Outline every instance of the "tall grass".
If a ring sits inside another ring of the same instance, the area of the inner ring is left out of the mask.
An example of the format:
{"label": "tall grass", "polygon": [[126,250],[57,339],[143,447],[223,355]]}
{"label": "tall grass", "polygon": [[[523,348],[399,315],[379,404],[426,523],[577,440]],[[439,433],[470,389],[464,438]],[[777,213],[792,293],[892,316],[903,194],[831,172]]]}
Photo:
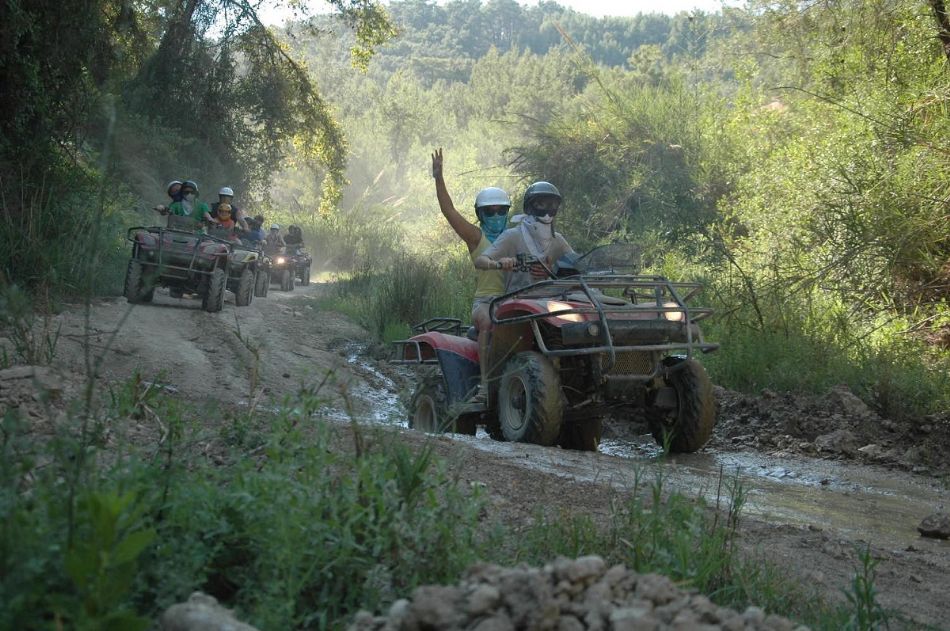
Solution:
{"label": "tall grass", "polygon": [[[357,609],[381,610],[422,583],[455,583],[464,568],[475,561],[545,563],[557,555],[597,554],[641,572],[662,572],[709,595],[718,602],[740,608],[754,603],[825,629],[876,608],[873,576],[866,570],[855,584],[853,610],[835,608],[761,561],[742,558],[735,543],[744,494],[736,480],[723,484],[722,513],[664,487],[662,480],[643,481],[618,500],[606,525],[574,513],[544,514],[531,526],[485,520],[485,498],[424,445],[415,449],[358,425],[348,438],[314,416],[324,402],[318,390],[303,390],[272,415],[194,407],[164,395],[137,377],[114,390],[109,404],[95,415],[93,432],[78,434],[79,418],[60,423],[53,441],[39,440],[13,412],[3,418],[0,447],[0,628],[44,629],[54,622],[64,628],[141,628],[171,604],[199,589],[215,596],[259,628],[341,628]],[[76,511],[68,512],[69,477],[81,477]],[[88,452],[81,469],[74,468],[77,449]]]}

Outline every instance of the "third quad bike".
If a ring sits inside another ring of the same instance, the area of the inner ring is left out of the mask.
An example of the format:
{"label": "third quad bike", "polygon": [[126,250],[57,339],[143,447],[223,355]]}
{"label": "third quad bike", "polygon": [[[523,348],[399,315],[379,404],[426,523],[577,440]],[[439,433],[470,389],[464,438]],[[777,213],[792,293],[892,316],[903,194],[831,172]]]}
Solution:
{"label": "third quad bike", "polygon": [[295,276],[299,279],[301,287],[310,285],[312,256],[300,247],[294,247],[288,246],[288,252],[293,256],[294,262]]}
{"label": "third quad bike", "polygon": [[232,244],[226,240],[196,232],[194,219],[187,217],[168,216],[168,227],[133,227],[128,230],[127,238],[134,244],[125,279],[124,294],[130,303],[151,303],[156,286],[167,286],[172,294],[180,297],[184,291],[202,296],[202,306],[206,311],[215,312],[222,309],[231,268]]}
{"label": "third quad bike", "polygon": [[[463,337],[459,320],[439,317],[416,326],[414,337],[396,342],[396,362],[430,367],[421,377],[409,404],[410,427],[432,432],[451,431],[474,434],[476,423],[484,423],[490,435],[499,439],[595,451],[599,446],[604,416],[627,417],[645,415],[656,441],[672,452],[694,452],[708,441],[717,417],[711,382],[695,354],[716,350],[719,345],[705,342],[697,322],[711,315],[712,309],[691,307],[686,303],[702,289],[697,283],[675,283],[662,276],[637,274],[637,246],[617,244],[561,260],[549,273],[551,278],[495,298],[489,307],[493,326],[489,352],[487,402],[472,397],[480,381],[478,345],[472,329]],[[525,270],[540,263],[521,256],[518,263]]]}

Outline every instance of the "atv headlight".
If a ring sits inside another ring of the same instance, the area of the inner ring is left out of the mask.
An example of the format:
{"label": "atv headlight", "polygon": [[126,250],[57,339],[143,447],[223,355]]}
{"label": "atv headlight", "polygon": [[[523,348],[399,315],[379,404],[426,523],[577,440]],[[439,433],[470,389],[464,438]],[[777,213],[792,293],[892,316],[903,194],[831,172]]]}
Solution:
{"label": "atv headlight", "polygon": [[[568,303],[559,301],[547,301],[547,308],[550,313],[560,311],[575,309],[576,307]],[[580,322],[584,321],[583,317],[579,314],[575,313],[570,313],[568,314],[561,314],[554,316],[572,322]]]}
{"label": "atv headlight", "polygon": [[278,265],[282,265],[287,262],[285,257],[277,257],[276,260],[276,264]]}

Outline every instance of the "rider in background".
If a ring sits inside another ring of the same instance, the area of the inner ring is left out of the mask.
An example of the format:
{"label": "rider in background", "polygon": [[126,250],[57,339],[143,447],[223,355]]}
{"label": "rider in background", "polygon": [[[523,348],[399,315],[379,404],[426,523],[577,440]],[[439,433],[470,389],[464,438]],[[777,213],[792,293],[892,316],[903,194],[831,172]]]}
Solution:
{"label": "rider in background", "polygon": [[284,241],[285,245],[294,250],[298,250],[303,247],[304,243],[301,229],[295,225],[290,225],[288,228],[288,234],[284,236]]}
{"label": "rider in background", "polygon": [[216,220],[219,227],[233,230],[236,224],[235,220],[231,216],[232,212],[232,208],[230,204],[224,203],[219,203],[214,211]]}
{"label": "rider in background", "polygon": [[276,253],[280,248],[285,246],[285,243],[280,234],[280,225],[275,223],[271,225],[270,230],[265,239],[265,250],[269,253]]}
{"label": "rider in background", "polygon": [[[432,155],[432,172],[436,185],[436,192],[441,212],[458,236],[466,245],[473,261],[489,248],[504,230],[507,224],[507,215],[511,205],[510,198],[503,189],[492,187],[483,189],[477,193],[474,206],[479,225],[470,222],[456,209],[444,182],[442,149],[438,148]],[[491,324],[488,307],[491,300],[502,293],[504,288],[503,276],[500,270],[488,268],[476,272],[476,286],[471,317],[477,330],[480,355],[486,356],[490,337]],[[482,366],[482,382],[476,398],[483,398],[487,386],[485,370]]]}
{"label": "rider in background", "polygon": [[190,217],[197,222],[201,222],[214,223],[211,216],[209,206],[198,198],[198,186],[194,181],[186,180],[181,184],[181,199],[172,203],[168,208],[168,214]]}
{"label": "rider in background", "polygon": [[245,234],[244,239],[249,242],[255,244],[262,242],[266,239],[266,235],[263,229],[264,218],[261,214],[251,218],[246,219],[249,229]]}
{"label": "rider in background", "polygon": [[[562,198],[557,188],[548,182],[540,181],[531,184],[525,192],[523,206],[525,217],[517,226],[507,230],[480,256],[475,259],[474,264],[477,269],[484,270],[500,269],[509,272],[506,281],[505,293],[517,290],[549,277],[548,272],[556,260],[573,250],[561,234],[554,231],[554,219],[559,209]],[[532,264],[529,269],[515,269],[519,256],[529,256],[541,262]]]}
{"label": "rider in background", "polygon": [[242,211],[233,203],[234,191],[229,187],[224,187],[219,190],[219,201],[211,205],[211,215],[213,219],[217,219],[217,211],[221,204],[226,204],[230,205],[231,211],[231,219],[235,221],[244,231],[248,230],[248,225]]}
{"label": "rider in background", "polygon": [[[181,201],[181,192],[182,182],[177,180],[172,180],[166,187],[166,193],[171,200],[169,203],[173,203],[177,201]],[[168,206],[164,205],[157,205],[152,209],[163,215],[168,215],[169,211]]]}

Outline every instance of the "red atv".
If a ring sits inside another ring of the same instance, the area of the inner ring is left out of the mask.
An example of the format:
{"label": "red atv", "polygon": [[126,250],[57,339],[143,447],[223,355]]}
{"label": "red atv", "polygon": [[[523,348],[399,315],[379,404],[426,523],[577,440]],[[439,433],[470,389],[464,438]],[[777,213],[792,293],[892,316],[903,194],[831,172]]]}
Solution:
{"label": "red atv", "polygon": [[[674,283],[661,276],[637,275],[637,248],[627,244],[600,247],[581,257],[564,257],[550,274],[551,278],[494,299],[489,307],[493,324],[489,358],[487,403],[471,402],[480,380],[478,346],[472,330],[462,337],[459,321],[440,317],[418,325],[414,337],[396,342],[396,363],[431,365],[434,369],[422,375],[409,404],[409,426],[423,431],[473,433],[477,423],[484,423],[493,438],[593,451],[598,449],[604,416],[645,415],[656,441],[671,452],[694,452],[708,441],[717,417],[711,381],[694,354],[716,350],[719,345],[705,342],[697,322],[711,315],[712,309],[689,307],[686,302],[702,289],[698,283]],[[525,271],[539,262],[523,258],[518,261]]]}
{"label": "red atv", "polygon": [[133,227],[128,230],[127,237],[133,244],[124,285],[124,295],[130,303],[151,303],[156,286],[168,286],[171,295],[180,297],[185,291],[202,296],[202,307],[209,312],[221,311],[226,291],[234,246],[226,240],[209,235],[196,232],[194,219],[171,215],[168,219],[168,227]]}

